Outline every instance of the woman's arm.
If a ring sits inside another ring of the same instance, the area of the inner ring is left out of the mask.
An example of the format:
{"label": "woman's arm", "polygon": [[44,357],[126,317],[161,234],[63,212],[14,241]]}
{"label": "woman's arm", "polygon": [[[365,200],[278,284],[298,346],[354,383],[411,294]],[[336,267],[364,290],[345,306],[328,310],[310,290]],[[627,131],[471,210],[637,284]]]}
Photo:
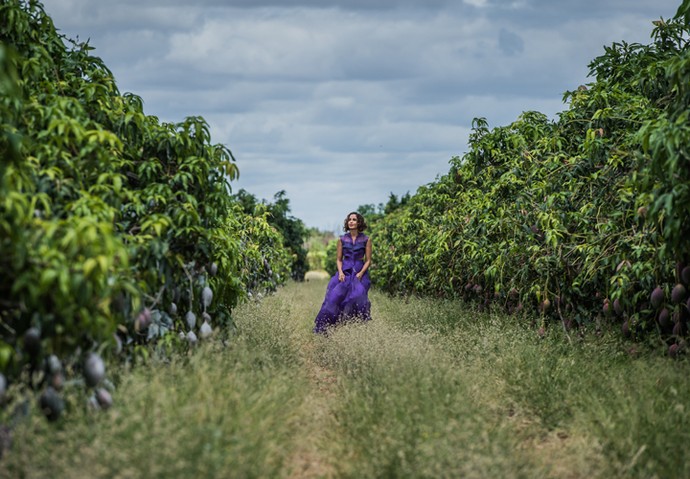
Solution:
{"label": "woman's arm", "polygon": [[365,262],[361,270],[355,275],[360,279],[361,279],[369,267],[371,263],[372,255],[372,241],[370,237],[367,241],[365,249]]}

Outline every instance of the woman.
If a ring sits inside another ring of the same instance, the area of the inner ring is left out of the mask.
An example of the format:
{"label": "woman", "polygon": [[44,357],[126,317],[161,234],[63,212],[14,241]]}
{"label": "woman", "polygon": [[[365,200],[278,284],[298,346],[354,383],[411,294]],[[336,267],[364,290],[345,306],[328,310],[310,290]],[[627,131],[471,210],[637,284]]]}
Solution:
{"label": "woman", "polygon": [[329,281],[324,301],[315,321],[314,333],[326,333],[327,327],[349,319],[370,320],[370,303],[368,297],[368,291],[370,287],[370,281],[368,270],[371,263],[372,251],[371,239],[363,233],[367,226],[363,216],[356,212],[351,212],[344,221],[343,229],[347,232],[338,239],[337,248],[337,272]]}

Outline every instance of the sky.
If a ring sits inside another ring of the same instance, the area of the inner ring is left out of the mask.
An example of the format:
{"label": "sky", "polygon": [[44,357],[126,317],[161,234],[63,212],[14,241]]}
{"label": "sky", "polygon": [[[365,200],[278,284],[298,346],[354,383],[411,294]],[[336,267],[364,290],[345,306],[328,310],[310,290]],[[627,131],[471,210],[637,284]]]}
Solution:
{"label": "sky", "polygon": [[144,112],[166,122],[178,122],[189,116],[203,116],[210,126],[212,142],[227,145],[236,159],[241,178],[231,183],[234,193],[241,188],[269,202],[278,191],[285,190],[294,217],[302,219],[307,226],[327,231],[338,231],[346,214],[362,205],[385,203],[391,193],[402,196],[448,172],[450,158],[466,153],[473,118],[486,117],[490,127],[509,125],[524,111],[538,110],[553,119],[568,107],[562,102],[563,94],[591,81],[588,64],[614,42],[649,43],[653,20],[673,17],[681,0],[416,0],[44,0],[43,5],[60,32],[71,38],[89,42],[115,76],[119,91],[137,94],[144,100]]}

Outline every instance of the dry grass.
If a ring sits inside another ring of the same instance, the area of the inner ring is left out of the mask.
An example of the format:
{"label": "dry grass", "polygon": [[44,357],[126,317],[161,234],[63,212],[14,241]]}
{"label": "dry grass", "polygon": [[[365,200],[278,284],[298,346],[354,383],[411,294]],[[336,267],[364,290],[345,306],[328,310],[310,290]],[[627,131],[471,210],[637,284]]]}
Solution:
{"label": "dry grass", "polygon": [[671,361],[650,353],[632,359],[612,336],[568,343],[554,331],[541,340],[529,326],[509,318],[478,314],[457,303],[415,299],[395,299],[372,293],[373,322],[339,327],[326,338],[313,336],[311,328],[325,291],[325,280],[312,279],[304,284],[292,284],[258,303],[249,303],[236,310],[237,334],[226,346],[215,340],[169,363],[159,362],[117,374],[116,408],[96,415],[84,409],[84,395],[70,395],[70,415],[58,424],[48,424],[36,412],[15,431],[14,448],[0,463],[0,477],[281,477],[294,478],[441,477],[571,478],[600,477],[690,477],[690,468],[679,447],[690,439],[690,378],[687,361]]}

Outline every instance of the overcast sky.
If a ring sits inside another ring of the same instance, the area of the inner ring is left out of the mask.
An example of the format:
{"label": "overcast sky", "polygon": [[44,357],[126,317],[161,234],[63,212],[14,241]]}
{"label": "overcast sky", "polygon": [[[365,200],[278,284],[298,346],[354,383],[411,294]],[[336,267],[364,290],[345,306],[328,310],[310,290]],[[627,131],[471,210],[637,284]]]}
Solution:
{"label": "overcast sky", "polygon": [[212,142],[228,145],[237,160],[241,179],[232,183],[233,191],[243,188],[269,201],[277,191],[286,190],[293,214],[310,226],[336,231],[346,214],[360,205],[385,202],[391,192],[402,196],[448,172],[450,157],[464,155],[473,117],[486,117],[491,127],[509,124],[523,111],[538,110],[553,118],[564,109],[562,94],[592,80],[587,77],[589,61],[603,53],[603,46],[619,41],[649,43],[653,19],[672,17],[682,0],[334,0],[166,0],[44,0],[44,7],[62,33],[90,44],[113,72],[121,92],[131,92],[143,97],[145,113],[173,123],[200,114],[211,126]]}

